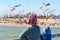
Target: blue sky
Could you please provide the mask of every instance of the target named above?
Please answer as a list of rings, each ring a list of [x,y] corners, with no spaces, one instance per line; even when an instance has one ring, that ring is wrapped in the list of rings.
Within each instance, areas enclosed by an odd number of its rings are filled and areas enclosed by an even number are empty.
[[[5,14],[15,14],[16,13],[20,14],[25,14],[29,12],[33,12],[37,14],[38,15],[44,15],[44,9],[45,11],[48,7],[49,10],[47,11],[52,10],[53,10],[53,9],[57,11],[53,12],[52,13],[52,14],[59,15],[60,15],[60,0],[1,0],[0,3],[0,16],[3,16]],[[41,10],[40,11],[40,7],[44,4],[42,3],[48,4],[46,3],[50,3],[50,6],[47,7]],[[10,9],[14,7],[12,6],[19,5],[17,4],[21,4],[21,6],[17,7],[14,11],[10,12]],[[22,13],[21,10],[26,10]],[[27,2],[30,2],[30,4],[27,4]],[[47,15],[47,12],[45,12],[45,15]]]

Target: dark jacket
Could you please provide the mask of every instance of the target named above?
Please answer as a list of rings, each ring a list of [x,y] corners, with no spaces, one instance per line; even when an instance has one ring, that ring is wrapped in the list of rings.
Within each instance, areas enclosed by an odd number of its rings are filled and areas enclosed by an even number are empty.
[[[40,40],[40,27],[38,26],[34,26],[30,27],[27,31],[24,32],[20,38],[20,40]]]

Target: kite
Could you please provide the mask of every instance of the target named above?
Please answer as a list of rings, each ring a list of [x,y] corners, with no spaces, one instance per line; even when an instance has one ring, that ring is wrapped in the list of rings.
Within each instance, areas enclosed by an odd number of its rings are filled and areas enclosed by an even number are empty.
[[[40,9],[46,8],[45,7],[45,5],[43,5]]]
[[[31,2],[27,2],[28,6],[30,3]]]
[[[46,4],[45,4],[41,7],[39,8],[42,9],[50,5],[50,3]]]
[[[18,7],[22,5],[20,4],[13,7]]]
[[[49,6],[50,4],[49,3],[44,6]]]
[[[48,11],[50,9],[46,9],[44,12]]]
[[[15,10],[15,8],[13,8],[9,11],[11,11]]]
[[[43,4],[45,4],[44,2]]]
[[[45,3],[43,3],[42,7],[39,8],[42,9],[45,7]]]
[[[52,10],[48,12],[48,15],[52,14],[51,13],[56,11],[57,10]]]
[[[55,12],[57,10],[52,10],[47,13]]]
[[[20,11],[23,12],[25,12],[25,10]]]

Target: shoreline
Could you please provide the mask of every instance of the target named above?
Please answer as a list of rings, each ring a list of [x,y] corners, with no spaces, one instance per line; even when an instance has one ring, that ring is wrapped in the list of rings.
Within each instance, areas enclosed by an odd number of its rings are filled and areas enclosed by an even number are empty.
[[[20,25],[22,24],[10,23],[0,23],[0,26],[4,26],[13,27],[25,26],[31,26],[29,25],[24,24]]]
[[[26,24],[22,24],[10,23],[0,23],[0,26],[4,26],[11,27],[30,27],[31,25]],[[51,26],[47,25],[40,25],[36,24],[41,27],[48,26],[52,28],[60,28],[60,26],[54,25],[56,26],[53,26],[49,25]]]

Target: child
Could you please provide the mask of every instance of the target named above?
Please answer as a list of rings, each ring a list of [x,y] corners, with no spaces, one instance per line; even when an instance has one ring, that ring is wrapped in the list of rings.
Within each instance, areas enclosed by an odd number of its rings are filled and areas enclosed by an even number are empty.
[[[29,14],[27,19],[26,17],[24,20],[24,22],[27,24],[33,25],[29,28],[28,29],[28,30],[24,32],[20,38],[20,40],[41,40],[40,37],[40,27],[36,25],[37,23],[37,18],[36,14]]]
[[[43,28],[42,39],[43,40],[51,40],[51,32],[50,27],[44,26]]]

